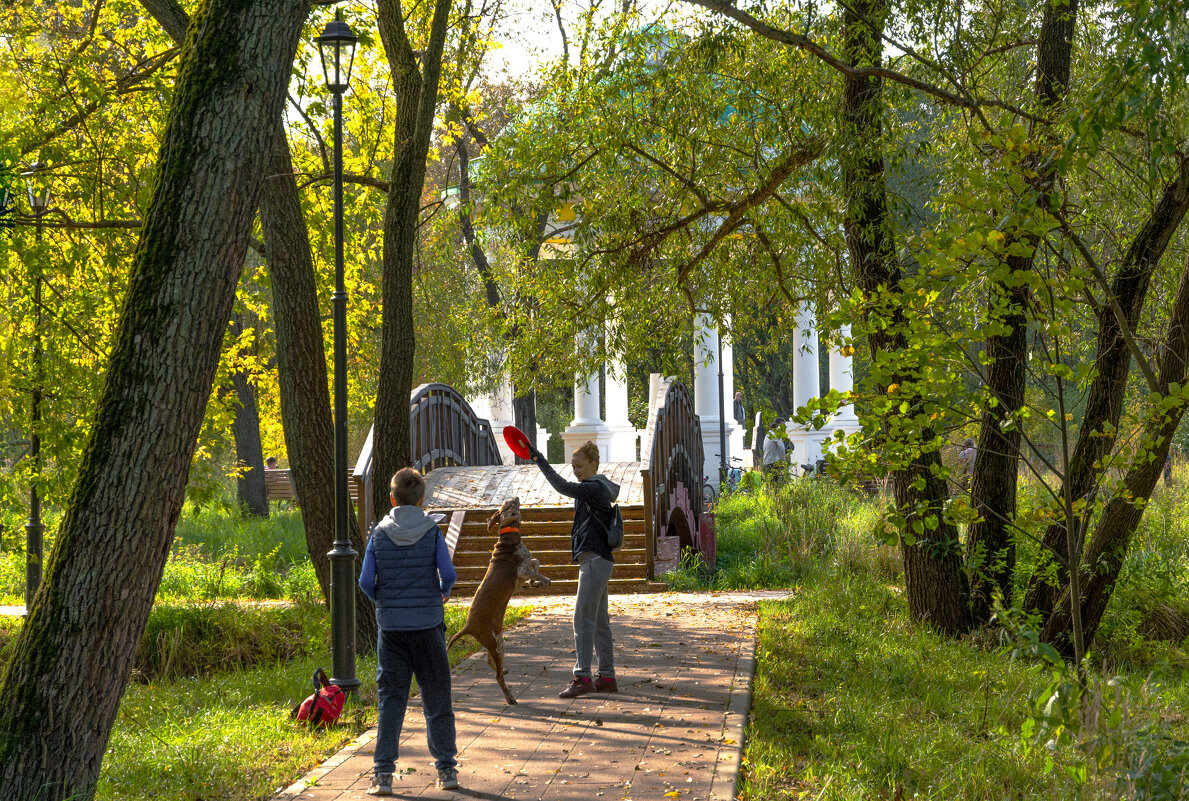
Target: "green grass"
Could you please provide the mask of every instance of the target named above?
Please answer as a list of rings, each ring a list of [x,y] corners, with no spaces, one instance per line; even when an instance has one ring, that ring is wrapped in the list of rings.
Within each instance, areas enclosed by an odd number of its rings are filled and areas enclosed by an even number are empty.
[[[1179,747],[1181,768],[1189,764],[1184,743],[1189,733],[1183,709],[1189,694],[1185,675],[1124,674],[1118,681],[1120,721],[1110,726],[1103,717],[1070,734],[1070,741],[1045,747],[1057,729],[1044,730],[1038,702],[1046,702],[1053,675],[1050,665],[964,640],[951,640],[910,622],[901,590],[870,575],[824,573],[801,584],[791,601],[762,604],[752,721],[748,735],[743,799],[838,799],[901,798],[940,799],[1182,797],[1178,778],[1176,795],[1142,794],[1125,785],[1128,770],[1150,779],[1153,763],[1171,767]],[[1113,690],[1096,677],[1091,683],[1109,696]],[[1099,775],[1086,782],[1076,778],[1081,770]],[[1097,764],[1086,754],[1099,754]]]
[[[1182,642],[1154,642],[1144,635],[1142,587],[1164,600],[1185,596],[1183,559],[1189,544],[1179,492],[1157,499],[1144,523],[1104,635],[1110,659],[1099,658],[1082,705],[1067,702],[1080,692],[1071,673],[1037,657],[1024,629],[994,629],[954,641],[909,620],[897,549],[878,545],[874,534],[883,500],[850,493],[826,482],[799,481],[774,492],[726,497],[717,513],[718,571],[712,575],[694,560],[669,576],[680,589],[789,588],[791,600],[761,604],[756,675],[741,789],[743,799],[824,799],[1189,798],[1189,723],[1183,711],[1189,701],[1189,664]]]
[[[289,785],[372,725],[376,721],[375,656],[359,658],[356,671],[362,682],[359,701],[345,708],[341,725],[327,731],[311,730],[289,719],[290,708],[312,692],[311,676],[316,666],[329,667],[329,652],[322,655],[186,679],[130,685],[124,697],[104,761],[97,799],[154,799],[160,801],[246,801],[266,798],[279,788]],[[459,629],[465,619],[466,608],[456,605],[446,606],[448,635]],[[474,641],[466,637],[449,652],[454,665],[476,649]],[[513,625],[531,611],[529,607],[515,607],[506,613],[505,627]]]
[[[310,602],[320,598],[321,594],[308,554],[300,512],[274,504],[271,516],[265,519],[243,515],[227,504],[213,504],[201,508],[187,504],[179,522],[157,594],[158,601],[208,601],[218,599],[285,599]],[[23,604],[25,579],[24,531],[19,537],[11,533],[5,535],[6,548],[0,555],[0,604]],[[47,555],[53,546],[54,529],[48,525],[45,549]]]
[[[105,755],[96,798],[179,801],[264,799],[296,780],[376,722],[375,655],[359,657],[360,698],[346,707],[340,725],[330,730],[311,730],[290,720],[290,709],[311,693],[314,667],[330,668],[329,621],[308,556],[300,513],[276,508],[268,520],[245,517],[225,504],[210,504],[201,509],[188,504],[178,525],[165,571]],[[23,604],[24,566],[23,538],[8,532],[0,559],[0,603]],[[20,627],[20,618],[0,617],[0,666],[8,658]],[[459,629],[466,617],[464,606],[446,606],[448,635]],[[453,665],[478,648],[468,637],[449,651]],[[509,609],[504,626],[511,626],[531,612],[531,606]],[[47,532],[47,553],[52,544],[52,530]]]
[[[715,511],[717,549],[715,570],[711,573],[701,563],[687,558],[679,569],[661,577],[677,590],[781,589],[794,587],[807,573],[818,569],[824,560],[840,559],[858,569],[868,569],[892,577],[900,571],[898,550],[875,545],[871,533],[879,519],[878,502],[826,481],[799,480],[759,493],[736,492],[722,498]]]
[[[323,604],[249,604],[225,601],[216,603],[158,603],[152,608],[146,629],[134,659],[133,678],[138,681],[156,681],[252,667],[259,664],[268,664],[324,652],[328,647],[327,612]],[[17,617],[0,617],[0,668],[6,662],[23,620]]]

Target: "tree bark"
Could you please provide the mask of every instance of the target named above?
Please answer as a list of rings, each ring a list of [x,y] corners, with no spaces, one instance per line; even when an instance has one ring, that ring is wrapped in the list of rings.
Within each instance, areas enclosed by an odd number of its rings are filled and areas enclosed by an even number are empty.
[[[890,311],[892,318],[888,327],[872,327],[868,337],[873,363],[906,351],[903,330],[904,321],[896,300],[901,278],[888,206],[882,147],[881,93],[883,80],[876,75],[850,75],[844,77],[844,112],[846,144],[842,149],[843,183],[846,202],[844,232],[857,285],[870,298],[889,297],[888,307],[868,310],[868,314]],[[906,515],[907,525],[921,524],[922,530],[912,538],[901,536],[901,547],[910,612],[914,619],[930,623],[948,634],[961,634],[970,628],[969,592],[956,529],[942,514],[948,494],[944,483],[936,474],[940,459],[936,451],[918,451],[907,466],[892,473],[896,506]],[[887,8],[881,0],[863,0],[843,8],[843,46],[846,59],[854,66],[880,66],[880,36]],[[924,518],[935,518],[936,529],[924,528]],[[904,384],[904,376],[894,383]]]
[[[232,427],[237,457],[237,467],[242,471],[237,476],[237,498],[240,508],[248,514],[265,518],[269,517],[269,510],[263,471],[264,465],[261,441],[256,386],[245,370],[236,370],[231,375],[233,390],[236,397],[236,408]],[[232,329],[238,336],[244,330],[243,323],[237,314],[232,316]]]
[[[327,553],[333,548],[335,520],[333,426],[316,280],[299,193],[282,116],[277,117],[278,132],[266,170],[260,208],[261,225],[266,245],[266,261],[272,281],[273,314],[277,340],[278,379],[283,427],[295,492],[299,501],[307,547],[325,603],[330,603],[330,565]],[[176,0],[141,0],[143,4],[177,43],[183,42],[189,18]],[[366,653],[375,648],[377,634],[373,603],[356,587],[357,652]],[[364,553],[366,532],[360,532],[354,514],[348,517],[350,542],[357,553]]]
[[[308,235],[287,140],[281,135],[272,150],[260,208],[261,223],[266,245],[266,261],[272,281],[273,312],[277,341],[278,373],[283,427],[295,490],[300,503],[307,545],[325,600],[330,599],[330,563],[327,555],[334,545],[335,520],[333,425],[320,312]],[[377,630],[373,603],[355,586],[357,652],[365,653],[375,649]],[[348,515],[349,538],[355,551],[363,555],[366,545],[366,532],[360,532],[355,515]]]
[[[972,502],[979,515],[968,531],[967,561],[974,569],[971,598],[975,620],[983,624],[991,619],[993,595],[998,591],[1005,606],[1010,606],[1015,559],[1015,544],[1010,527],[1015,518],[1021,435],[1017,416],[1024,404],[1028,353],[1026,308],[1029,301],[1027,285],[1020,275],[1033,271],[1035,249],[1041,240],[1033,233],[1014,238],[1028,246],[1029,253],[1006,258],[1007,274],[991,287],[991,319],[998,318],[1008,330],[987,337],[986,355],[990,360],[985,381],[994,403],[983,410],[971,491]],[[1045,9],[1037,55],[1037,97],[1042,113],[1051,116],[1068,95],[1077,0],[1050,0]],[[1043,151],[1030,156],[1023,162],[1024,174],[1033,176],[1028,182],[1031,197],[1024,198],[1024,205],[1034,205],[1042,215],[1047,212],[1057,177],[1056,160]],[[1046,130],[1041,136],[1052,147],[1057,144]]]
[[[410,463],[409,402],[413,383],[415,347],[412,288],[413,261],[426,160],[434,121],[443,48],[448,26],[451,0],[436,0],[429,41],[418,67],[417,57],[406,34],[401,0],[379,0],[377,23],[393,76],[397,99],[393,170],[383,222],[384,245],[382,283],[383,320],[380,370],[375,411],[373,503],[377,518],[390,509],[388,477]]]
[[[1150,408],[1136,454],[1124,479],[1123,489],[1108,501],[1086,549],[1081,568],[1085,577],[1081,611],[1084,641],[1088,649],[1101,622],[1146,503],[1161,476],[1173,436],[1184,415],[1186,407],[1182,400],[1171,407]],[[1189,357],[1189,269],[1182,273],[1172,310],[1169,331],[1162,348],[1158,378],[1160,395],[1168,398],[1172,384],[1184,384],[1187,375],[1186,362]],[[1073,658],[1072,615],[1068,582],[1044,625],[1041,636],[1067,658]]]
[[[460,173],[459,192],[459,220],[462,233],[477,271],[484,282],[486,301],[489,308],[499,310],[501,301],[499,288],[491,272],[490,265],[483,249],[476,237],[472,220],[471,185],[469,174],[469,155],[465,136],[459,140],[456,150],[459,156]]]
[[[1066,478],[1073,498],[1085,497],[1101,478],[1104,461],[1115,445],[1117,427],[1123,411],[1131,359],[1119,322],[1110,308],[1103,308],[1098,314],[1098,328],[1094,378],[1091,383],[1079,432]],[[1152,276],[1175,232],[1189,211],[1189,159],[1181,159],[1176,175],[1166,184],[1159,200],[1127,249],[1120,269],[1112,280],[1108,291],[1117,301],[1130,330],[1134,331],[1144,306]],[[1049,616],[1068,577],[1064,566],[1058,562],[1058,581],[1055,586],[1039,571],[1031,578],[1024,604],[1026,610]],[[1049,526],[1042,540],[1046,551],[1064,553],[1065,528],[1063,520]],[[1071,525],[1080,526],[1080,521],[1074,520]]]
[[[94,424],[46,573],[0,683],[0,801],[92,796],[109,735],[168,555],[259,198],[260,180],[285,96],[288,76],[308,7],[307,0],[208,0],[186,43],[159,158],[153,197],[133,260],[130,283]]]

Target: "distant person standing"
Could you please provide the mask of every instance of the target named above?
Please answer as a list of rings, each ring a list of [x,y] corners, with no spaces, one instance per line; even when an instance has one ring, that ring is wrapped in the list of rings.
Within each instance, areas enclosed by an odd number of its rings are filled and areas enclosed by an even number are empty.
[[[765,436],[763,447],[762,467],[764,475],[772,481],[780,480],[782,471],[786,476],[789,453],[787,436],[784,430],[785,419],[778,416]]]
[[[744,431],[744,439],[746,440],[747,433],[746,424],[747,416],[742,391],[737,391],[734,396],[732,416],[737,425]],[[746,449],[746,441],[744,446]]]
[[[977,452],[977,448],[975,442],[972,438],[966,438],[958,455],[959,469],[959,480],[963,490],[969,490]]]

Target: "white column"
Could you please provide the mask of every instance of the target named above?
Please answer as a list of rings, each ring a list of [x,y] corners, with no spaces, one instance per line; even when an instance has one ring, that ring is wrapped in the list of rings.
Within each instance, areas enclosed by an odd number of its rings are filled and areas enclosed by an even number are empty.
[[[576,376],[574,391],[574,403],[575,417],[571,422],[570,426],[598,424],[602,422],[600,414],[600,401],[599,378],[598,372],[584,376]]]
[[[854,387],[853,372],[853,347],[849,342],[852,327],[844,325],[839,333],[840,342],[834,343],[829,353],[830,389],[849,393]],[[837,431],[841,430],[848,435],[859,431],[860,425],[852,403],[840,407],[823,430],[830,438],[822,446],[828,450]]]
[[[797,409],[806,404],[809,400],[820,396],[819,380],[818,341],[814,311],[808,307],[802,307],[797,314],[794,336],[796,351],[794,358],[794,386],[793,391],[794,405]]]
[[[600,407],[599,372],[583,376],[576,376],[574,394],[575,417],[561,435],[565,444],[564,458],[568,461],[575,450],[587,441],[593,441],[599,448],[601,462],[609,461],[607,457],[610,451],[610,430],[604,423],[600,415]],[[578,338],[578,350],[589,347],[590,334],[581,334]]]
[[[477,417],[483,419],[490,421],[492,416],[491,405],[491,396],[489,392],[475,397],[472,399],[468,399],[468,403]]]
[[[695,318],[694,349],[695,384],[694,389],[695,411],[698,415],[701,423],[704,448],[704,458],[703,475],[713,482],[717,482],[721,460],[721,443],[718,378],[719,366],[717,356],[719,332],[714,329],[709,315],[700,314]],[[729,464],[730,452],[731,423],[730,418],[731,401],[729,397],[723,397],[723,406],[728,444],[727,460]],[[724,371],[724,393],[726,386],[726,376]]]
[[[613,462],[633,462],[637,459],[636,446],[637,438],[636,429],[629,420],[628,397],[628,387],[626,377],[626,367],[621,358],[608,362],[605,379],[606,397],[605,407],[606,423],[611,432],[608,453],[604,454],[604,461]]]
[[[664,379],[662,373],[649,373],[648,405],[649,417],[651,419],[652,412],[659,401],[658,394]]]
[[[744,448],[744,436],[745,426],[738,425],[733,416],[735,391],[734,378],[733,347],[729,341],[723,341],[722,346],[722,367],[724,375],[724,410],[730,424],[729,437],[729,459],[733,457],[742,457],[746,466],[747,460]]]
[[[830,389],[845,393],[853,391],[854,386],[853,373],[853,348],[849,342],[851,335],[851,325],[844,325],[840,332],[841,342],[839,346],[831,349],[829,356],[830,378]],[[848,404],[839,408],[833,419],[834,423],[851,422],[858,423],[853,404]],[[846,351],[842,352],[845,347]]]
[[[798,309],[794,338],[796,349],[794,357],[794,385],[793,390],[794,408],[799,409],[811,399],[820,397],[820,387],[818,353],[818,335],[814,310],[806,304]],[[821,442],[827,434],[813,431],[810,426],[790,431],[790,440],[794,447],[793,464],[813,463],[821,456]]]
[[[503,435],[504,430],[507,426],[512,425],[514,420],[513,399],[513,391],[511,383],[506,376],[501,376],[500,380],[490,395],[489,406],[489,420],[492,432],[505,465],[515,464],[515,455],[508,446]]]

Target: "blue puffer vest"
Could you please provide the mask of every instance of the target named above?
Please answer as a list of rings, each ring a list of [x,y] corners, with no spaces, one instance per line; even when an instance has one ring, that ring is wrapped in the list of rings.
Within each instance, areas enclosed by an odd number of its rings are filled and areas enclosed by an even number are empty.
[[[443,624],[444,616],[441,590],[436,562],[436,543],[442,532],[436,526],[411,545],[399,546],[380,530],[373,533],[376,564],[376,619],[380,630],[421,630],[433,628]]]

